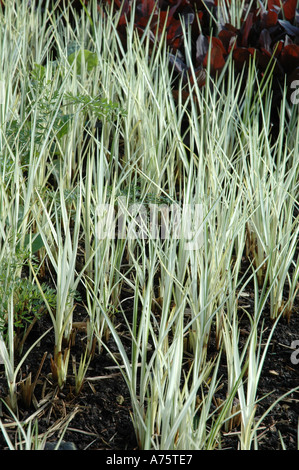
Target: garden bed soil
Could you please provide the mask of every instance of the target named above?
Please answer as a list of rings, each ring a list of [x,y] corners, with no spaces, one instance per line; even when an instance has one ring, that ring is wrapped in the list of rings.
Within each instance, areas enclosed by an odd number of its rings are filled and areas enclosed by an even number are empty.
[[[73,374],[62,390],[58,390],[51,377],[50,358],[53,351],[53,335],[48,334],[41,342],[39,346],[33,349],[22,368],[22,376],[26,378],[31,371],[33,378],[46,351],[47,357],[42,368],[35,391],[35,405],[27,410],[20,402],[19,411],[19,420],[25,420],[35,412],[37,416],[39,434],[48,433],[47,442],[57,441],[67,421],[71,419],[62,440],[74,443],[78,450],[137,450],[138,446],[131,417],[131,406],[130,395],[124,379],[107,352],[103,349],[100,354],[96,352],[88,370],[82,390],[78,396],[73,395]],[[289,322],[282,317],[278,323],[271,340],[259,384],[258,399],[263,399],[257,404],[256,418],[260,417],[278,398],[299,385],[299,364],[293,364],[291,357],[292,352],[291,345],[293,341],[298,340],[299,322],[299,308],[297,303]],[[296,449],[299,411],[299,390],[287,396],[276,405],[259,426],[259,450],[281,450],[280,432],[287,450]],[[228,433],[222,432],[222,449],[235,450],[239,447],[238,433],[241,429],[237,426]],[[71,354],[76,356],[77,362],[84,351],[84,334],[78,330]],[[32,344],[50,325],[49,320],[46,316],[35,326],[30,334]],[[226,378],[226,362],[224,356],[219,369],[219,377],[222,377],[220,389],[217,394],[218,398],[225,398]],[[263,326],[263,344],[274,324],[266,314]],[[0,365],[0,392],[3,397],[7,392],[7,388],[3,365]],[[245,319],[240,319],[241,333],[241,343],[246,340],[250,323]],[[121,318],[117,318],[121,329],[123,325],[123,342],[129,354],[130,344],[129,338],[125,334],[126,328]],[[2,404],[1,419],[3,423],[13,423],[12,417]],[[209,354],[211,358],[217,353],[213,334],[210,339]],[[8,429],[13,442],[17,427],[12,426]],[[111,337],[107,344],[111,350],[118,354]],[[0,439],[0,449],[6,449],[7,445],[1,434]],[[248,301],[254,297],[249,294]]]

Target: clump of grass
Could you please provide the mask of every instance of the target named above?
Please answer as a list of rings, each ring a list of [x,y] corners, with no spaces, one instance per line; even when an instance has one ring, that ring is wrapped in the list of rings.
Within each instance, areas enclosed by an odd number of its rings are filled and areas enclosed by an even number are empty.
[[[250,64],[246,88],[242,89],[243,73],[236,75],[230,56],[222,73],[213,79],[207,66],[206,86],[200,89],[190,64],[189,98],[182,100],[182,82],[178,87],[178,100],[173,99],[173,76],[163,30],[159,42],[153,42],[146,27],[142,38],[135,34],[133,20],[128,21],[125,47],[116,29],[117,17],[96,15],[96,1],[87,6],[80,18],[74,14],[74,27],[64,26],[69,10],[43,15],[40,9],[25,9],[19,1],[24,18],[9,4],[0,20],[0,44],[8,43],[11,60],[4,61],[1,71],[5,86],[4,102],[1,106],[0,173],[0,224],[1,296],[4,313],[0,335],[0,353],[4,362],[9,404],[26,447],[40,446],[37,430],[17,420],[18,391],[30,405],[36,380],[30,374],[18,385],[17,376],[35,342],[22,359],[16,362],[16,339],[21,323],[38,319],[44,305],[51,322],[55,345],[51,361],[52,377],[60,389],[68,383],[72,356],[72,390],[79,395],[91,360],[100,360],[103,349],[109,352],[123,374],[132,401],[132,419],[139,447],[143,449],[179,450],[222,448],[223,431],[238,429],[241,449],[258,448],[259,403],[258,386],[271,336],[283,313],[290,318],[298,289],[299,272],[297,255],[298,223],[298,109],[291,109],[284,97],[280,114],[281,131],[275,143],[270,138],[271,119],[270,66],[259,83],[255,61]],[[85,351],[78,364],[71,343],[79,286],[85,311]],[[241,344],[238,301],[251,283],[254,288],[253,309],[245,312],[250,333]],[[220,2],[224,21],[230,14],[238,28],[241,9],[232,1],[230,13],[225,2]],[[267,303],[274,323],[264,346],[261,334]],[[226,361],[228,374],[225,392],[219,397],[221,359]],[[10,447],[14,447],[4,425],[0,422],[2,434]],[[190,32],[184,30],[187,57]],[[56,49],[56,60],[47,53],[49,46]],[[30,267],[27,279],[22,276],[24,264]],[[56,294],[41,280],[47,276]],[[211,357],[209,347],[215,339],[215,355]],[[116,318],[121,321],[126,334],[120,333]],[[22,263],[18,263],[18,253],[25,253]],[[251,266],[244,274],[244,260]],[[110,350],[111,341],[118,352]]]

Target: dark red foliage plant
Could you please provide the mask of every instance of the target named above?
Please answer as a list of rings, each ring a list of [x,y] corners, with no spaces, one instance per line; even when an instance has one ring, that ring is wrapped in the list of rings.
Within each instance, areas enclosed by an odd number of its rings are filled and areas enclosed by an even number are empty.
[[[140,33],[144,32],[146,27],[149,27],[153,38],[160,35],[163,29],[166,28],[166,38],[170,53],[170,59],[175,70],[180,73],[188,71],[183,40],[183,25],[192,30],[192,48],[191,55],[195,72],[200,78],[199,86],[205,85],[203,70],[209,65],[211,77],[222,71],[231,52],[236,71],[241,71],[251,58],[255,57],[261,77],[272,61],[277,86],[284,83],[286,77],[288,85],[295,79],[299,77],[299,13],[296,9],[297,0],[275,0],[246,2],[242,14],[240,27],[236,28],[230,21],[223,22],[220,11],[220,0],[135,0],[135,9],[130,0],[101,0],[98,9],[104,14],[105,8],[113,6],[114,10],[120,12],[118,27],[123,28],[134,12],[134,25]],[[222,0],[228,12],[232,0]]]
[[[240,20],[236,23],[230,12],[232,0],[98,0],[97,5],[98,14],[105,15],[112,8],[118,19],[117,28],[119,36],[125,48],[126,44],[126,27],[129,21],[141,36],[147,33],[152,41],[152,48],[164,35],[169,49],[169,65],[176,78],[190,79],[191,83],[196,79],[200,88],[206,84],[207,69],[212,78],[222,72],[231,55],[236,73],[243,72],[245,80],[249,64],[254,58],[259,76],[262,78],[266,72],[273,71],[272,84],[273,92],[273,102],[277,111],[282,95],[282,91],[285,81],[288,85],[288,99],[299,79],[299,11],[297,7],[299,0],[245,0]],[[184,29],[191,32],[191,51],[189,51],[187,61],[184,40]],[[68,0],[73,9],[79,9],[94,0]],[[189,96],[186,86],[183,99]],[[179,95],[174,84],[174,96]],[[192,74],[189,66],[191,56],[192,63]],[[61,0],[61,5],[67,4],[67,0]],[[5,6],[5,1],[1,1]]]

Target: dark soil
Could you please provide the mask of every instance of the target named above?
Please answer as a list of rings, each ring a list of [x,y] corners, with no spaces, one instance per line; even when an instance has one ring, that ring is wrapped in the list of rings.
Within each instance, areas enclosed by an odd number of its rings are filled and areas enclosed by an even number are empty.
[[[299,386],[299,365],[292,364],[291,355],[293,351],[291,347],[292,342],[298,339],[299,317],[298,303],[296,309],[289,322],[283,318],[278,322],[271,340],[264,364],[259,384],[257,397],[259,401],[257,405],[256,416],[257,421],[267,411],[275,401],[295,388]],[[282,448],[281,444],[280,433],[287,450],[296,450],[298,445],[299,394],[299,389],[279,401],[260,424],[258,450],[278,450]],[[238,443],[237,432],[240,430],[237,428],[223,435],[223,447],[230,449],[238,449]],[[273,321],[266,317],[263,326],[263,344],[265,344],[273,325]],[[241,326],[241,334],[246,342],[247,330],[248,326],[246,321],[243,330]],[[225,378],[225,365],[219,368]]]
[[[71,418],[63,440],[74,443],[78,450],[137,450],[138,448],[131,418],[131,404],[127,386],[121,374],[105,349],[100,354],[96,352],[88,370],[83,388],[78,396],[73,395],[73,373],[66,384],[60,392],[51,379],[50,356],[53,351],[53,335],[51,331],[41,342],[39,346],[33,349],[22,368],[20,380],[31,372],[34,379],[44,353],[48,353],[39,377],[34,394],[34,399],[29,410],[19,402],[19,419],[23,420],[37,412],[39,434],[49,432],[47,441],[54,441],[58,439],[67,421]],[[275,329],[270,344],[259,385],[258,398],[262,400],[258,404],[256,414],[257,419],[280,397],[299,385],[299,366],[291,362],[291,343],[298,339],[299,323],[299,307],[297,302],[289,322],[282,317]],[[288,450],[296,449],[299,411],[299,390],[279,401],[262,422],[259,429],[259,450],[276,450],[281,449],[280,433]],[[237,425],[229,432],[222,431],[222,449],[238,449],[239,442],[238,435],[241,428]],[[28,339],[32,343],[51,325],[48,318],[44,317],[32,330]],[[78,362],[84,349],[84,332],[78,331],[71,352]],[[224,356],[219,371],[219,377],[222,377],[221,387],[217,393],[217,398],[225,398],[226,380],[226,362]],[[3,423],[12,423],[12,427],[8,428],[12,440],[14,440],[16,428],[8,411],[3,404],[1,418]],[[263,327],[263,343],[265,343],[273,324],[266,312]],[[0,391],[2,396],[6,396],[7,388],[3,365],[0,365]],[[249,325],[248,319],[241,318],[241,341],[246,341]],[[217,352],[214,346],[215,341],[211,335],[209,351],[211,357]],[[0,450],[8,447],[0,434]],[[113,342],[110,337],[107,345],[116,352]],[[124,338],[124,343],[129,349],[130,341]],[[78,320],[83,318],[79,308]],[[72,363],[70,359],[69,371],[71,372]],[[122,321],[121,317],[117,319],[118,323]],[[250,294],[247,301],[250,303]]]
[[[53,353],[53,337],[52,332],[42,340],[39,346],[33,349],[22,368],[22,376],[27,377],[30,371],[35,376],[45,351],[48,353],[41,372],[34,394],[36,402],[28,409],[20,403],[19,410],[19,419],[25,419],[46,403],[45,408],[38,412],[38,428],[40,434],[47,432],[53,428],[47,441],[57,440],[61,434],[66,421],[73,416],[63,440],[75,443],[77,449],[115,449],[136,449],[136,441],[130,415],[130,397],[126,385],[113,360],[103,351],[100,355],[96,353],[90,365],[83,388],[78,396],[74,395],[73,373],[62,391],[53,383],[50,364],[50,358]],[[33,342],[41,335],[42,331],[46,331],[51,325],[48,319],[44,318],[31,332],[31,341]],[[72,356],[76,355],[77,365],[82,352],[84,353],[82,336],[80,332],[76,335],[75,344],[72,348]],[[2,397],[6,395],[7,388],[3,365],[0,365],[0,390]],[[9,413],[2,405],[2,422],[13,422]],[[2,435],[0,435],[0,449],[6,449],[6,445]],[[72,361],[70,357],[69,372],[72,372]],[[12,427],[11,433],[12,437],[17,428]]]

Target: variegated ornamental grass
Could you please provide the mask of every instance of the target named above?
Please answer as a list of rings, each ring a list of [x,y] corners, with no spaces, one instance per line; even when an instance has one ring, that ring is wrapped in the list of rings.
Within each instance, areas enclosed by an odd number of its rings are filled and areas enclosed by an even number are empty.
[[[130,393],[134,428],[140,449],[181,450],[221,448],[223,432],[239,425],[237,437],[241,449],[258,448],[258,426],[263,418],[258,414],[259,380],[272,334],[282,315],[292,316],[298,288],[298,179],[299,143],[298,106],[290,106],[284,93],[279,116],[280,131],[276,141],[271,140],[271,66],[261,84],[258,80],[254,60],[247,71],[246,88],[242,87],[244,77],[236,75],[230,58],[217,79],[210,77],[208,64],[205,88],[200,88],[195,80],[188,80],[189,98],[182,100],[182,81],[178,98],[171,93],[175,73],[169,67],[168,51],[163,41],[155,41],[146,29],[140,38],[129,21],[125,44],[120,40],[112,13],[104,17],[96,14],[96,2],[90,2],[91,16],[83,12],[72,28],[61,21],[48,12],[48,27],[40,10],[25,9],[22,16],[9,4],[0,23],[0,44],[7,44],[14,59],[3,62],[1,71],[6,93],[1,108],[1,153],[0,259],[12,259],[20,251],[26,254],[13,277],[18,278],[25,273],[38,288],[53,327],[43,334],[54,335],[55,346],[51,358],[52,377],[60,389],[67,386],[70,374],[75,380],[76,393],[80,393],[91,360],[101,361],[101,351],[106,347],[122,373]],[[16,353],[16,297],[14,290],[7,288],[8,295],[0,300],[8,309],[1,318],[0,351],[4,362],[10,406],[26,448],[42,445],[38,437],[38,423],[33,425],[38,412],[25,422],[18,421],[18,373],[27,356],[19,359]],[[76,353],[70,345],[77,305],[76,297],[78,285],[86,292],[83,301],[86,312],[86,351],[76,368]],[[250,282],[254,287],[254,311],[246,311],[250,333],[243,345],[240,340],[238,299],[245,294]],[[222,378],[219,373],[220,359],[227,364],[226,392],[221,401],[214,399]],[[125,232],[109,237],[111,217],[121,211]],[[266,339],[260,334],[268,302],[274,326]],[[40,279],[42,273],[48,275],[55,288],[55,298],[50,299]],[[157,211],[156,224],[166,222],[164,236],[147,223],[154,207]],[[173,207],[194,209],[179,227]],[[115,322],[116,311],[126,329],[126,344]],[[15,281],[1,270],[1,284],[13,287]],[[209,343],[214,334],[217,356],[209,356]],[[14,446],[2,422],[1,430],[10,449]],[[107,346],[108,337],[113,339],[118,354],[113,353]],[[57,56],[54,60],[47,51],[54,42]],[[184,29],[187,57],[190,32]],[[129,317],[125,305],[129,298],[133,307]],[[224,17],[227,3],[220,1]],[[244,257],[250,267],[244,273]],[[29,380],[22,390],[31,390]],[[190,60],[191,76],[196,77]]]

